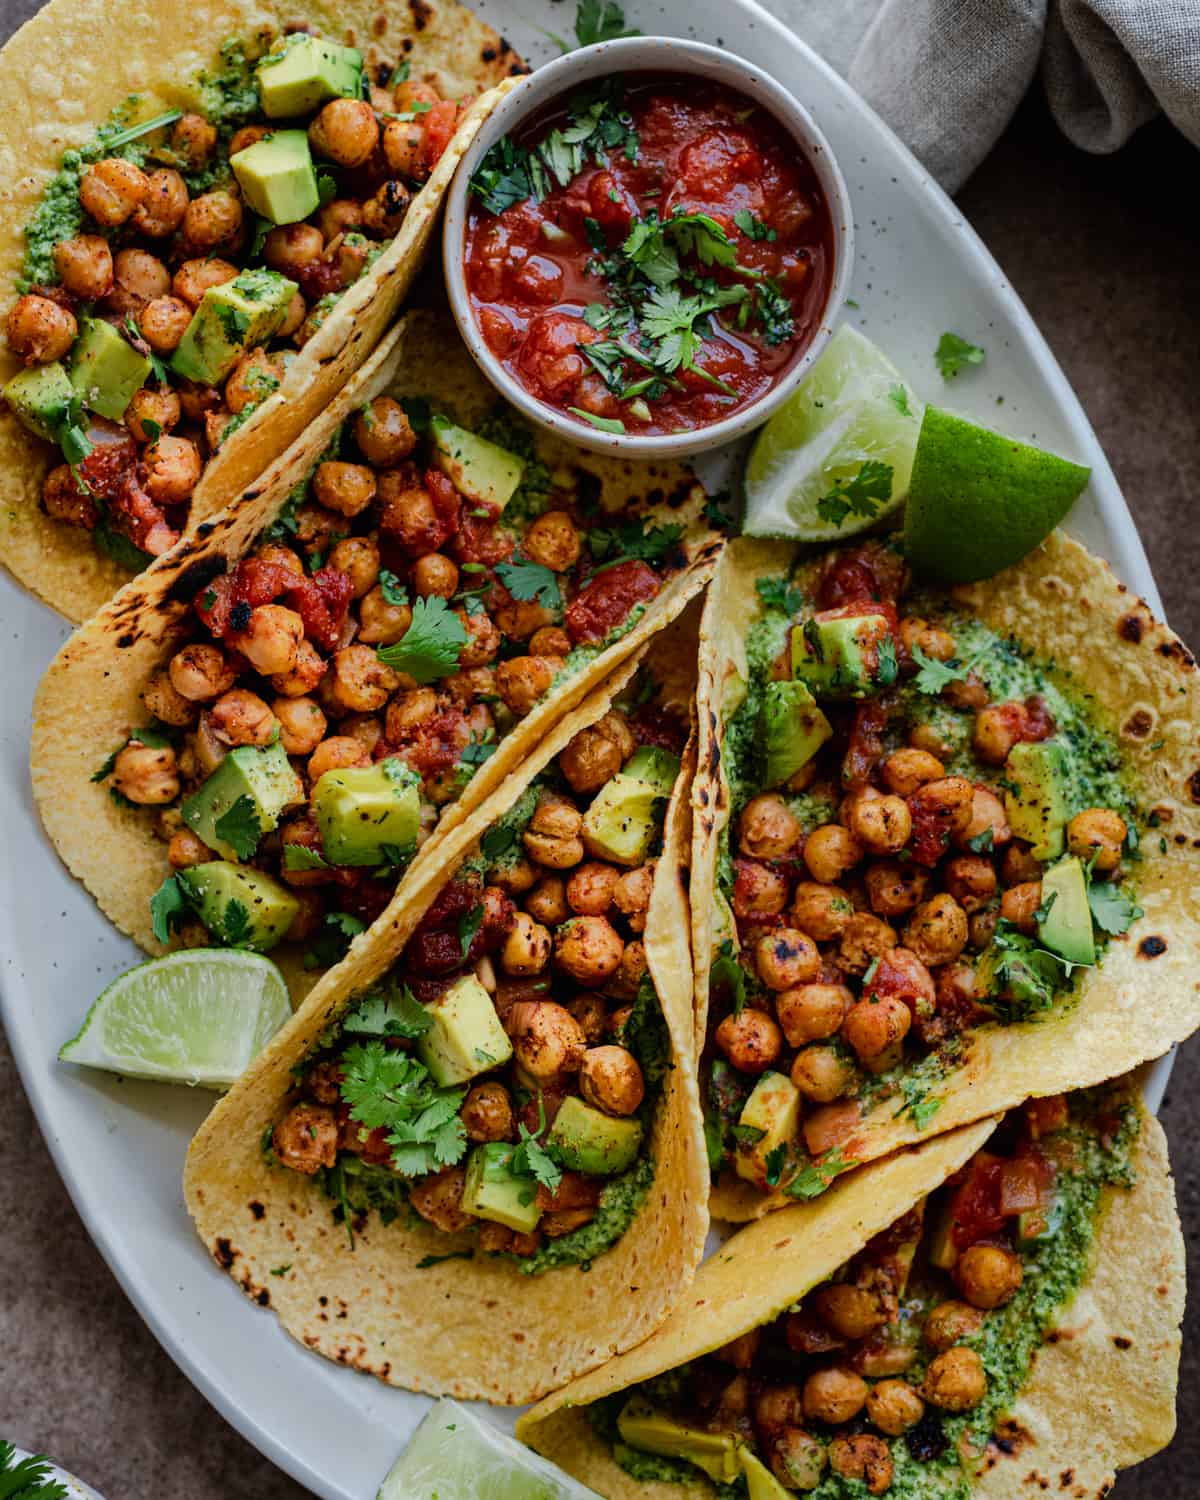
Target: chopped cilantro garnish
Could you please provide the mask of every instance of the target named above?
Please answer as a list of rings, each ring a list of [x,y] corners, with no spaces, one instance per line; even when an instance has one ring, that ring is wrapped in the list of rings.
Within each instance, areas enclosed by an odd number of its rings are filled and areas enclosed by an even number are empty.
[[[416,1269],[427,1269],[444,1262],[458,1259],[471,1260],[474,1256],[474,1251],[471,1247],[442,1254],[429,1254],[421,1258],[416,1264]],[[455,1426],[449,1425],[446,1430],[453,1431]]]
[[[626,27],[623,7],[615,0],[579,0],[574,30],[578,45],[584,47],[623,37],[643,35],[637,28]]]
[[[1144,912],[1142,908],[1126,897],[1116,885],[1110,882],[1089,883],[1087,891],[1088,902],[1093,919],[1098,927],[1106,934],[1117,935],[1124,933]]]
[[[288,843],[283,846],[283,868],[290,871],[329,868],[328,862],[319,851],[297,843]]]
[[[482,925],[485,913],[482,905],[476,905],[460,917],[457,924],[457,933],[460,944],[462,961],[467,960],[472,944]]]
[[[0,1500],[68,1500],[68,1487],[51,1477],[49,1460],[39,1454],[17,1460],[14,1444],[0,1438]]]
[[[600,430],[612,433],[625,433],[625,425],[622,420],[602,417],[573,406],[568,406],[568,411]]]
[[[365,930],[365,923],[360,919],[346,912],[330,912],[325,915],[322,928],[304,954],[303,965],[306,970],[331,967],[344,957],[354,937]]]
[[[837,1176],[857,1166],[857,1160],[843,1158],[840,1147],[836,1147],[829,1152],[805,1165],[784,1191],[788,1196],[805,1200],[809,1200],[819,1196],[827,1190]]]
[[[731,939],[725,939],[720,946],[716,957],[711,964],[709,975],[710,988],[728,987],[732,1001],[734,1016],[739,1015],[746,1002],[746,972],[738,961]]]
[[[944,662],[929,656],[915,643],[910,652],[913,661],[921,668],[912,681],[919,692],[932,696],[938,695],[952,682],[964,680],[972,669],[973,661],[963,662],[959,657],[952,657]]]
[[[530,561],[517,552],[510,561],[498,563],[495,569],[497,577],[515,600],[526,602],[535,601],[548,611],[557,612],[562,608],[562,600],[556,576],[552,570],[544,565]]]
[[[173,931],[181,925],[191,913],[191,905],[176,875],[171,875],[165,878],[150,900],[149,906],[153,934],[159,942],[167,944]]]
[[[680,524],[646,527],[643,521],[636,520],[621,523],[614,527],[594,529],[588,533],[588,543],[594,559],[608,567],[625,560],[641,560],[649,563],[660,562],[677,544],[686,529]]]
[[[382,569],[379,574],[379,585],[385,602],[396,607],[407,605],[410,601],[407,588],[402,584],[395,573],[387,569]]]
[[[897,383],[889,387],[888,398],[898,411],[903,415],[912,417],[913,413],[909,403],[907,389],[902,385]]]
[[[737,228],[751,240],[773,242],[778,238],[775,229],[769,228],[748,209],[738,209],[734,215],[734,222]]]
[[[238,797],[215,822],[214,827],[217,836],[233,848],[238,859],[242,861],[250,860],[256,850],[263,831],[260,823],[256,805],[250,796],[244,795]]]
[[[341,1095],[350,1108],[351,1118],[368,1130],[385,1129],[393,1170],[407,1177],[423,1176],[459,1161],[467,1149],[466,1133],[458,1112],[465,1096],[463,1091],[435,1086],[426,1067],[404,1053],[388,1049],[382,1041],[371,1041],[348,1048],[341,1058]]]
[[[779,610],[790,616],[798,613],[805,603],[805,596],[802,589],[785,578],[767,578],[756,581],[756,590],[764,607]]]
[[[539,1142],[537,1134],[531,1133],[522,1122],[519,1126],[519,1142],[509,1159],[509,1168],[516,1175],[531,1176],[550,1193],[556,1192],[561,1182],[562,1170],[551,1150]],[[540,1118],[544,1123],[544,1107]]]
[[[933,356],[943,379],[948,380],[956,377],[965,367],[983,364],[985,357],[985,349],[966,340],[952,332],[943,332]]]
[[[466,628],[442,597],[419,598],[414,605],[411,624],[400,641],[377,649],[378,658],[385,664],[414,678],[418,683],[426,684],[451,674],[457,669],[460,650],[467,640]]]
[[[837,480],[828,494],[818,500],[816,508],[819,516],[832,525],[840,527],[850,514],[870,518],[891,498],[894,469],[892,465],[868,458],[862,465],[857,473],[849,478]]]

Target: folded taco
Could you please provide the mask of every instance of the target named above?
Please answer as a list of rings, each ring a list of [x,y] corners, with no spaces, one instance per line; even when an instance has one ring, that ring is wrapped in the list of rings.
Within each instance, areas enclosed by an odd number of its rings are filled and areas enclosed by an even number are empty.
[[[60,854],[121,929],[155,952],[180,929],[184,939],[273,949],[298,993],[386,908],[413,857],[436,859],[439,839],[502,782],[553,724],[682,609],[707,581],[719,543],[697,519],[704,495],[682,471],[639,472],[550,443],[538,447],[529,429],[501,413],[448,324],[433,313],[412,314],[278,463],[236,503],[133,580],[63,647],[41,684],[35,705],[31,767],[40,815]]]
[[[185,1195],[203,1241],[249,1296],[273,1307],[290,1333],[325,1356],[413,1388],[518,1404],[536,1396],[648,1335],[693,1276],[707,1233],[707,1172],[691,1049],[691,977],[682,875],[691,758],[684,753],[690,685],[676,698],[669,682],[694,672],[695,654],[671,660],[680,640],[664,632],[636,676],[630,662],[540,743],[492,799],[446,840],[436,870],[424,863],[406,901],[323,983],[204,1125],[189,1151]]]
[[[7,346],[0,367],[6,410],[0,422],[0,558],[19,580],[72,619],[82,620],[188,528],[223,508],[298,436],[378,342],[417,272],[456,162],[521,62],[498,36],[456,0],[410,6],[383,0],[287,5],[225,0],[180,8],[170,16],[124,8],[102,24],[80,0],[53,0],[2,50],[10,105],[0,126],[0,148],[9,159],[0,263]],[[44,58],[71,57],[63,87],[46,91]]]
[[[1038,1100],[1005,1116],[960,1128],[846,1178],[817,1203],[800,1204],[740,1232],[704,1266],[672,1316],[645,1344],[546,1399],[518,1423],[518,1435],[610,1500],[693,1495],[778,1500],[799,1492],[828,1500],[880,1495],[929,1500],[1042,1493],[1103,1496],[1117,1471],[1163,1448],[1173,1435],[1184,1287],[1184,1252],[1162,1131],[1125,1084]]]
[[[1193,895],[1200,867],[1200,683],[1191,654],[1080,545],[1057,533],[1014,569],[951,595],[921,586],[888,539],[792,560],[776,545],[738,541],[726,554],[707,600],[701,650],[692,901],[702,1074],[719,1217],[749,1219],[806,1190],[812,1164],[825,1176],[1032,1097],[1099,1082],[1165,1051],[1200,1024],[1200,997],[1189,970],[1200,927]]]

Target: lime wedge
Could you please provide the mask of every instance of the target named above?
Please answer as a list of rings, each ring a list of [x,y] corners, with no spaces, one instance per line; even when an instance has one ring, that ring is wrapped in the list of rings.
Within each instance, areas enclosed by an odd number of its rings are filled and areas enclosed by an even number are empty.
[[[175,952],[137,966],[114,980],[93,1004],[78,1034],[60,1049],[60,1060],[116,1072],[124,1075],[221,1089],[229,1087],[292,1014],[287,989],[277,966],[259,954],[229,949],[192,949]]]
[[[460,1404],[442,1398],[425,1417],[378,1492],[377,1500],[599,1500],[595,1492],[581,1485],[547,1461]]]
[[[1090,470],[1056,455],[979,426],[943,410],[929,406],[922,423],[912,474],[904,525],[904,547],[909,560],[926,575],[947,582],[969,582],[991,577],[1028,554],[1063,518],[1088,481]]]
[[[745,506],[743,529],[748,535],[784,537],[813,542],[833,540],[861,531],[902,504],[907,491],[924,406],[887,356],[854,328],[842,324],[804,382],[759,433],[751,451],[744,476]],[[818,509],[820,501],[841,496],[864,471],[864,465],[883,465],[891,475],[873,467],[866,472],[883,478],[858,510],[839,504]]]

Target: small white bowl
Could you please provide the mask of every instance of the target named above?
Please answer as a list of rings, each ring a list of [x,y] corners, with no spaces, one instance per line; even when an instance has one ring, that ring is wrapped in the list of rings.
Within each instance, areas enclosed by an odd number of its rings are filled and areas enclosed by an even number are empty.
[[[508,401],[532,421],[584,449],[646,460],[693,455],[729,443],[761,425],[788,397],[822,352],[849,289],[853,257],[853,220],[848,188],[827,141],[805,108],[776,81],[743,58],[707,45],[663,37],[634,37],[600,43],[566,55],[537,70],[506,96],[483,126],[460,163],[447,198],[443,238],[444,276],[452,308],[461,335],[483,373]],[[834,261],[829,293],[818,328],[804,351],[760,398],[725,419],[682,433],[658,435],[612,434],[603,432],[536,398],[505,369],[487,346],[472,312],[463,269],[470,180],[491,147],[503,136],[517,131],[527,118],[584,83],[617,73],[691,74],[742,93],[763,106],[788,131],[816,173],[832,217]]]

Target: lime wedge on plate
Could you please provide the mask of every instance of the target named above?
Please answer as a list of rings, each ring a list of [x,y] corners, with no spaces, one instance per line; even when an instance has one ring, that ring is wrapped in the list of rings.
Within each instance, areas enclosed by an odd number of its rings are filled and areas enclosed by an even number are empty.
[[[743,529],[747,535],[784,537],[811,542],[828,541],[859,532],[898,507],[906,495],[924,406],[883,351],[847,324],[837,330],[805,381],[759,432],[749,456],[744,477],[745,505]],[[881,487],[888,498],[865,503],[860,511],[847,508],[840,524],[818,510],[820,501],[842,495],[868,464],[886,466],[890,471],[890,494],[886,481]],[[836,517],[842,507],[835,505],[831,514]]]
[[[587,1489],[528,1448],[452,1400],[441,1399],[425,1417],[407,1447],[382,1484],[376,1500],[599,1500],[594,1491]]]
[[[93,1004],[78,1034],[59,1051],[60,1060],[104,1069],[129,1076],[223,1089],[231,1085],[292,1014],[287,989],[278,967],[261,955],[230,949],[187,949],[141,964],[114,980]]]
[[[969,582],[990,577],[1024,557],[1060,523],[1088,481],[1090,470],[1046,451],[983,428],[943,410],[929,406],[924,415],[916,451],[904,521],[904,549],[909,560],[926,575],[947,582]]]

